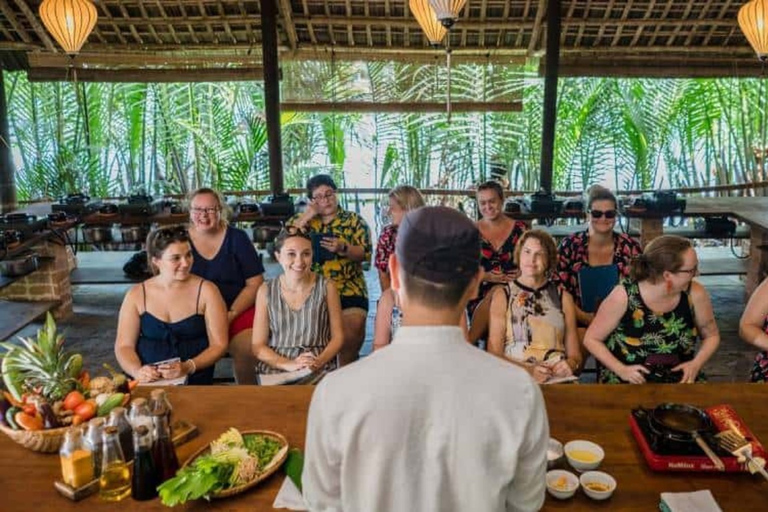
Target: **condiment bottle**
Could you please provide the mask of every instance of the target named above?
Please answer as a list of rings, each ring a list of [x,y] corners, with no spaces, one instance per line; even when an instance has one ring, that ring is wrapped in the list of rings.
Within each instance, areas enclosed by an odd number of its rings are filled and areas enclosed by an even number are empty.
[[[152,429],[153,431],[153,422],[148,403],[145,398],[136,398],[132,400],[128,416],[129,421],[134,431],[141,425],[146,426],[151,441],[153,438]]]
[[[101,473],[101,462],[103,450],[103,432],[105,424],[105,419],[98,417],[90,420],[87,429],[84,440],[86,447],[91,450],[93,456],[94,478],[98,478]]]
[[[164,414],[167,418],[167,422],[170,430],[172,424],[171,417],[173,408],[168,398],[165,390],[161,389],[155,389],[150,393],[149,409],[152,414]]]
[[[153,414],[154,434],[153,459],[160,478],[158,483],[162,483],[174,476],[179,468],[179,464],[171,438],[167,417],[163,414]]]
[[[131,480],[130,471],[125,461],[121,447],[118,428],[114,426],[107,426],[104,430],[102,466],[102,472],[100,478],[99,493],[101,498],[106,501],[119,501],[130,495],[131,489]]]
[[[93,457],[91,450],[87,447],[83,441],[82,432],[81,428],[71,428],[66,432],[64,441],[60,449],[60,456],[62,471],[63,482],[72,487],[77,488],[84,486],[94,478]]]
[[[157,488],[159,481],[158,474],[153,460],[152,449],[152,434],[146,425],[141,424],[134,429],[133,436],[135,457],[132,477],[131,494],[135,500],[143,501],[152,499],[158,495]]]
[[[132,461],[134,456],[133,449],[132,429],[126,415],[126,409],[122,407],[118,407],[113,409],[110,413],[107,423],[108,426],[113,426],[118,429],[120,445],[126,461]]]

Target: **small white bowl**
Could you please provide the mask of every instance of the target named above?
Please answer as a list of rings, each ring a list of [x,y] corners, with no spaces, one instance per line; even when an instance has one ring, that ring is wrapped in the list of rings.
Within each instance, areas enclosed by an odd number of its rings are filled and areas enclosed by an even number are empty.
[[[547,453],[547,468],[552,469],[556,465],[560,463],[564,456],[564,449],[562,443],[556,439],[550,438],[548,442]]]
[[[575,469],[580,472],[597,469],[605,457],[604,451],[598,444],[584,440],[574,440],[565,444],[564,451],[569,464]],[[574,457],[574,455],[587,455],[580,457]]]
[[[569,471],[561,470],[552,470],[547,472],[546,477],[546,481],[547,491],[554,497],[562,500],[571,498],[575,493],[579,487],[579,480],[577,476]]]
[[[612,476],[604,472],[598,471],[589,471],[582,474],[579,479],[582,487],[587,496],[594,500],[605,500],[611,497],[611,496],[617,487],[617,482]],[[597,490],[590,488],[590,484],[599,484],[607,486],[607,490]]]

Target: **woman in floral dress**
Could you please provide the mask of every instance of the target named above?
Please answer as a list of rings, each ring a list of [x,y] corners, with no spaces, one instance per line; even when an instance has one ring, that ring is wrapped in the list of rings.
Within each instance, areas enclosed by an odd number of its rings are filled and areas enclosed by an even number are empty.
[[[616,196],[609,190],[600,186],[594,186],[589,190],[587,202],[587,212],[588,228],[584,231],[568,236],[561,241],[559,249],[558,274],[566,290],[574,297],[578,324],[584,327],[588,326],[594,317],[594,313],[586,312],[582,309],[581,294],[579,283],[579,272],[582,268],[615,264],[620,277],[628,277],[632,259],[641,253],[641,245],[628,235],[614,232],[618,212]]]
[[[756,347],[761,350],[756,357],[751,372],[751,382],[768,382],[768,279],[765,279],[753,293],[740,320],[739,327],[740,338]]]
[[[704,379],[700,370],[717,349],[720,339],[709,294],[694,278],[698,273],[698,259],[690,241],[681,237],[664,235],[649,243],[642,255],[633,261],[629,278],[621,282],[603,302],[585,335],[584,344],[599,362],[598,381],[602,383],[616,383],[625,382],[640,384],[648,381],[689,383]],[[697,353],[697,339],[702,339]]]
[[[477,202],[482,218],[476,223],[481,235],[480,263],[485,273],[477,298],[470,301],[467,308],[470,319],[469,339],[471,343],[475,343],[487,333],[490,304],[490,291],[496,286],[505,285],[514,279],[517,269],[513,256],[518,240],[526,229],[526,224],[511,219],[504,214],[504,193],[500,184],[492,180],[480,185],[477,190]]]

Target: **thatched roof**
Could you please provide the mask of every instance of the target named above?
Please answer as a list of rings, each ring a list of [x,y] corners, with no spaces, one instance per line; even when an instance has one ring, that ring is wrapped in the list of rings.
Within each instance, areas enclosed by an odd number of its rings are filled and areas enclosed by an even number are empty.
[[[760,68],[737,24],[737,13],[744,0],[562,0],[561,67],[562,74],[596,75],[694,76],[755,74]],[[139,69],[148,67],[219,68],[236,68],[252,79],[260,66],[261,38],[260,1],[241,0],[96,0],[100,21],[81,52],[80,61],[94,67]],[[408,8],[408,0],[276,0],[279,14],[278,34],[282,59],[389,59],[410,61],[434,58],[435,54]],[[546,45],[545,0],[469,0],[450,35],[457,59],[504,62],[542,56]],[[49,69],[68,64],[61,51],[45,31],[37,15],[39,1],[0,0],[0,50],[11,51],[1,60],[6,68],[27,67]]]

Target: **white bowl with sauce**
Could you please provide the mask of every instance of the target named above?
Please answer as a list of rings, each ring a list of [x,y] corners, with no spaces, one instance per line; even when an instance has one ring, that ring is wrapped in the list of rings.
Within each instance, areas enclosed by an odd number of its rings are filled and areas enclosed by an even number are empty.
[[[603,449],[597,444],[590,441],[582,440],[574,440],[567,443],[564,448],[565,454],[569,464],[575,469],[580,472],[592,470],[596,469],[602,462],[605,454]]]
[[[552,469],[561,462],[564,456],[564,451],[563,444],[558,440],[553,438],[549,438],[548,442],[547,453],[547,468]]]
[[[547,472],[546,477],[546,483],[547,491],[554,497],[558,499],[569,499],[574,495],[580,485],[578,477],[574,474],[568,471],[562,470],[552,470]]]
[[[581,485],[585,493],[589,498],[596,500],[604,500],[609,498],[613,493],[617,487],[617,482],[612,476],[604,472],[598,471],[589,471],[582,474],[579,479]]]

